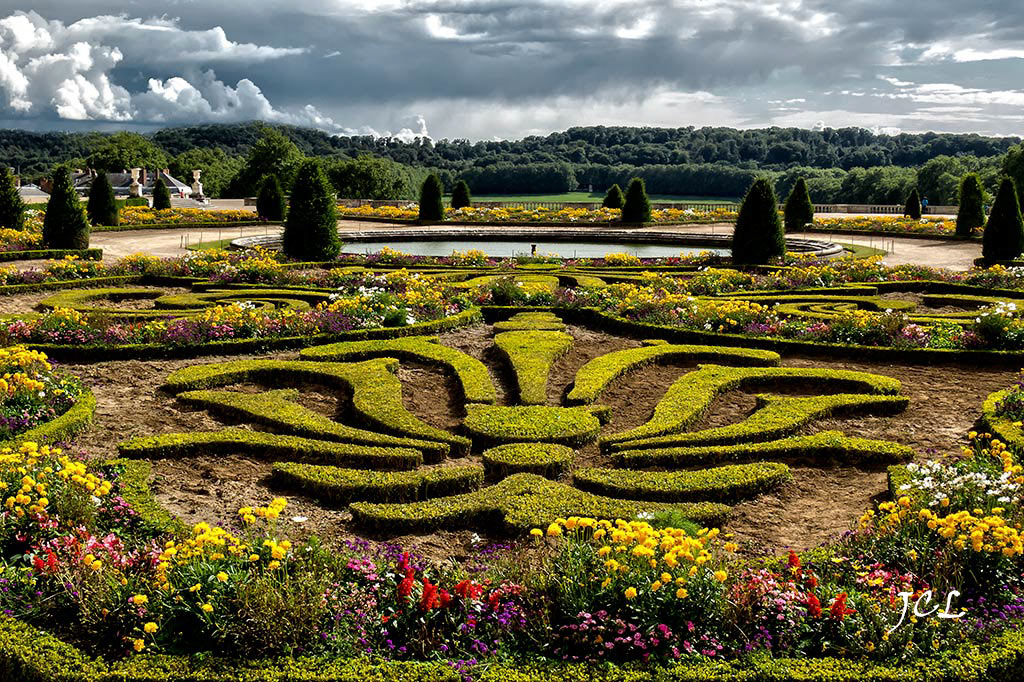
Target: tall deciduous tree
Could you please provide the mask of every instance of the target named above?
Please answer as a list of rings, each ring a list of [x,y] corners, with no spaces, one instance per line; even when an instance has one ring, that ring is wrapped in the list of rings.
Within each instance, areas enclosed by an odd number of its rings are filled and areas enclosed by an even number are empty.
[[[922,215],[922,209],[920,195],[916,186],[914,187],[907,198],[904,209],[904,216],[909,217],[915,220],[920,220]]]
[[[617,183],[611,186],[607,191],[605,196],[602,202],[602,206],[606,208],[621,209],[624,203],[624,198],[621,189]]]
[[[1012,260],[1018,257],[1024,249],[1024,226],[1015,184],[1011,178],[1004,177],[994,202],[983,236],[982,256],[987,263]]]
[[[646,192],[644,180],[636,176],[631,181],[627,190],[623,206],[621,219],[623,223],[645,223],[651,221],[651,211],[650,202]]]
[[[785,241],[782,224],[778,211],[778,203],[771,180],[767,178],[758,178],[752,184],[744,197],[735,226],[732,245],[732,258],[734,263],[743,265],[754,264],[764,264],[775,258],[783,256],[785,251]]]
[[[119,214],[112,187],[106,173],[100,172],[91,184],[87,206],[87,214],[91,225],[100,225],[115,226],[119,224]]]
[[[432,173],[424,181],[420,191],[419,210],[419,220],[424,221],[440,221],[444,220],[443,191],[443,187],[440,180],[437,175]]]
[[[984,191],[978,175],[974,173],[965,174],[960,182],[959,195],[959,204],[956,222],[956,234],[960,236],[971,236],[976,229],[983,227],[985,223],[984,204]]]
[[[286,212],[286,201],[276,175],[268,174],[262,180],[256,204],[257,214],[262,219],[275,222],[283,220]]]
[[[454,210],[471,206],[471,197],[469,185],[465,180],[459,180],[455,185],[452,192],[451,206]]]
[[[291,194],[291,200],[283,235],[283,251],[289,257],[304,261],[325,261],[334,259],[339,253],[341,245],[337,230],[336,200],[332,188],[319,163],[309,159],[300,166]]]
[[[802,230],[806,225],[813,222],[814,214],[814,207],[810,197],[805,178],[801,176],[796,181],[785,203],[784,212],[785,228],[787,232]]]
[[[4,166],[0,173],[0,227],[13,230],[22,230],[24,226],[24,204],[17,189],[14,176],[10,169]]]
[[[69,171],[66,167],[59,167],[54,175],[52,191],[45,214],[42,232],[44,245],[48,248],[59,249],[88,249],[89,239],[89,227],[87,219],[73,186]]]

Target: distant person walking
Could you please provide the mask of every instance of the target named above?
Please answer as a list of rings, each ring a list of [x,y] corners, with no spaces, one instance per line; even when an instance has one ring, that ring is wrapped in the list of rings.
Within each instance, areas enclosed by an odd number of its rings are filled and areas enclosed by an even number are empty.
[[[921,202],[922,210],[924,213],[927,209],[928,205],[928,201],[927,197],[922,197]]]

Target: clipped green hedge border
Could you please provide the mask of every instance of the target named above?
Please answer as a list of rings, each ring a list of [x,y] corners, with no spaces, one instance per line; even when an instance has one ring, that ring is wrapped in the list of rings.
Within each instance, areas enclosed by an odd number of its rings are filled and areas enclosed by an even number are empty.
[[[519,473],[531,473],[551,479],[558,479],[568,471],[575,457],[575,452],[571,448],[556,444],[530,443],[511,443],[486,450],[481,455],[487,476],[494,479],[501,479]]]
[[[39,249],[16,251],[0,251],[0,262],[4,262],[24,260],[49,259],[62,259],[68,256],[76,256],[84,260],[102,260],[102,249],[96,248],[90,248],[88,249]]]
[[[51,443],[68,440],[74,435],[88,427],[94,417],[96,405],[96,399],[93,393],[87,388],[83,388],[82,392],[77,398],[74,404],[65,412],[54,419],[32,428],[20,434],[15,438],[0,442],[0,446],[10,446],[16,443],[29,441],[41,443]]]
[[[465,493],[480,487],[484,478],[484,469],[476,465],[436,468],[424,471],[381,472],[288,462],[281,462],[273,464],[272,483],[312,496],[323,502],[335,505],[344,505],[357,500],[384,502],[409,502]]]
[[[149,481],[152,471],[151,463],[144,460],[116,459],[102,463],[101,468],[114,470],[117,474],[120,495],[137,513],[141,522],[156,532],[183,536],[188,534],[189,530],[185,524],[171,514],[157,502],[152,492]]]
[[[547,312],[525,312],[516,314],[507,320],[494,323],[493,328],[497,332],[510,331],[564,331],[567,325],[553,313]]]
[[[489,446],[528,441],[559,444],[574,447],[578,447],[597,439],[601,424],[599,419],[590,409],[578,407],[574,408],[535,406],[500,406],[468,405],[463,427],[478,445]]]
[[[983,404],[981,421],[987,430],[1004,443],[1019,456],[1024,454],[1024,428],[1015,424],[1013,420],[997,414],[996,405],[1010,392],[1010,388],[989,394]]]
[[[717,464],[721,462],[766,457],[823,459],[829,458],[852,463],[890,462],[909,460],[915,455],[912,448],[893,442],[849,437],[839,431],[824,431],[812,435],[791,437],[762,443],[745,443],[725,445],[621,450],[611,453],[616,466],[627,468],[638,468],[652,466],[674,467]]]
[[[755,496],[778,487],[792,478],[789,467],[785,464],[774,462],[757,462],[746,464],[733,464],[693,471],[655,472],[600,468],[585,468],[577,470],[573,476],[574,483],[583,490],[612,497],[670,502],[709,500],[720,502],[733,502]]]
[[[515,383],[515,390],[519,402],[526,405],[544,405],[547,401],[547,385],[551,368],[555,361],[567,353],[573,344],[573,337],[561,331],[508,331],[497,334],[493,341],[499,355],[512,367]]]

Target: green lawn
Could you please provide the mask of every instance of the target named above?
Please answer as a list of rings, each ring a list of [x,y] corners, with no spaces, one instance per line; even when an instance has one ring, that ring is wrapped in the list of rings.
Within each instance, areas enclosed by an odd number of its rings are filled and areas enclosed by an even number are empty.
[[[472,201],[532,202],[601,202],[604,197],[604,192],[595,192],[577,191],[560,194],[514,195],[472,195]],[[690,202],[703,203],[726,204],[738,203],[738,199],[715,197],[660,195],[649,195],[651,202],[661,202],[684,203]]]

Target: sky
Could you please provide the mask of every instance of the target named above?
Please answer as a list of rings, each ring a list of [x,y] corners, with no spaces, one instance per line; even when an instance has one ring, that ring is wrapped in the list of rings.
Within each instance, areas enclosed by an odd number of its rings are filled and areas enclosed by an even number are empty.
[[[315,127],[334,134],[427,135],[435,139],[513,139],[585,125],[784,127],[864,127],[880,132],[972,132],[1024,136],[1024,2],[1013,0],[671,0],[175,0],[148,1],[52,0],[0,2],[0,126],[36,130],[147,130],[172,125],[259,120]]]

